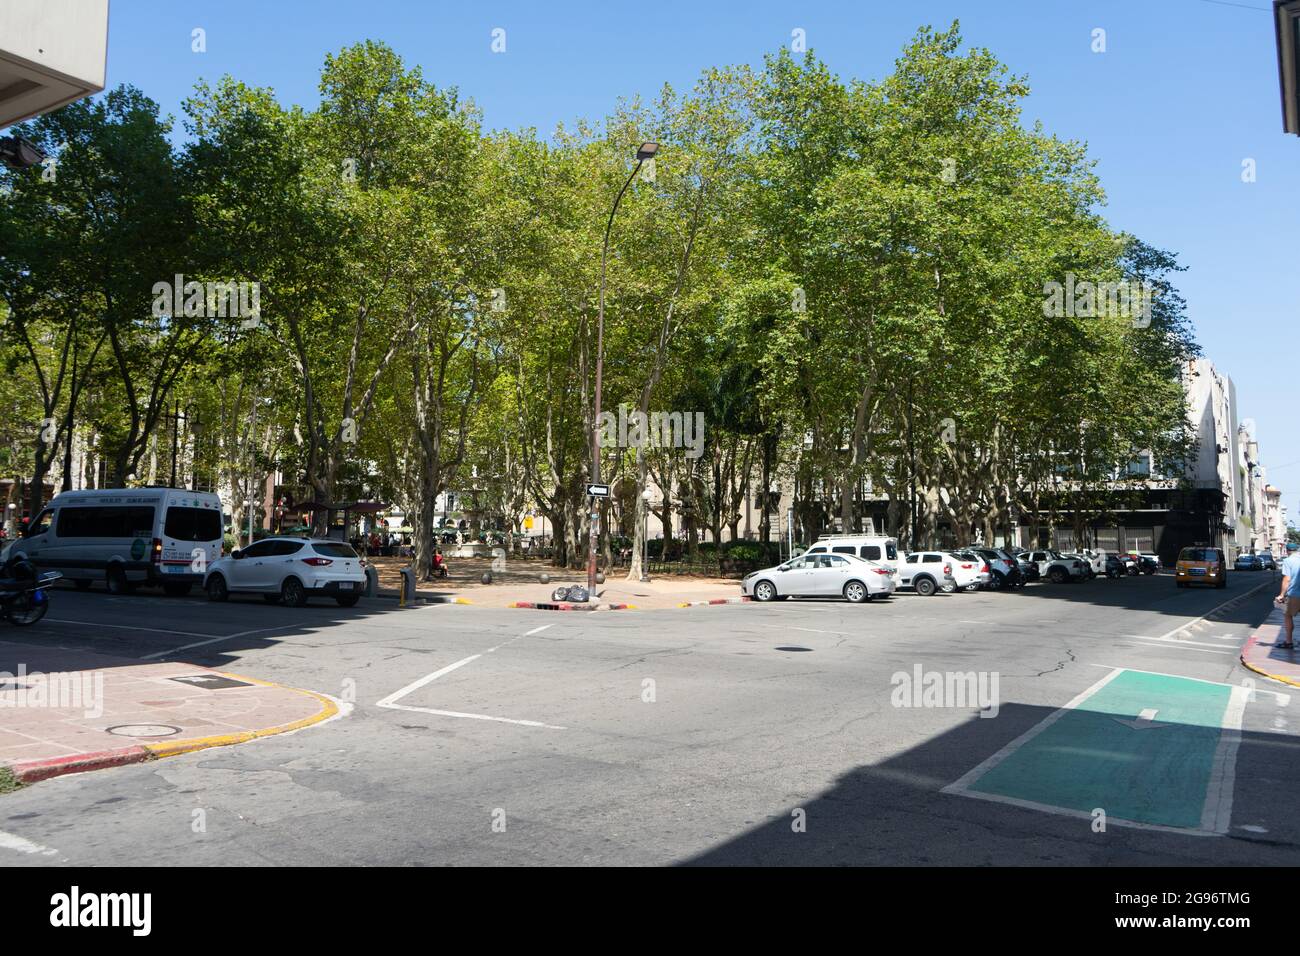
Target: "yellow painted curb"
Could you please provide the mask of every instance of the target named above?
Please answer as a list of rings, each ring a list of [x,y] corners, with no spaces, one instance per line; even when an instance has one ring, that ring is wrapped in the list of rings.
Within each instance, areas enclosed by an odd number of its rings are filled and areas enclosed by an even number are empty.
[[[468,599],[461,597],[453,599],[452,603],[467,605],[472,605],[473,602]]]
[[[216,747],[222,747],[289,732],[321,722],[338,714],[338,707],[333,701],[323,695],[310,691],[231,673],[214,671],[222,676],[244,681],[257,685],[287,690],[314,698],[323,705],[317,714],[281,725],[249,731],[222,734],[184,740],[141,745],[154,757],[161,758]]]
[[[1295,687],[1300,687],[1300,682],[1278,675],[1272,674],[1248,662],[1244,658],[1240,658],[1241,662],[1247,669],[1273,680]]]

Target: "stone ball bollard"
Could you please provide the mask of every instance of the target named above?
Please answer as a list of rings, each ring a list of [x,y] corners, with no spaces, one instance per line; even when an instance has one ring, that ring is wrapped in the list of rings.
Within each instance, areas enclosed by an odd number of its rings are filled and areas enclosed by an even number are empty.
[[[544,585],[550,583],[550,574],[543,572],[539,574],[539,582]]]
[[[487,585],[492,584],[492,573],[489,571],[485,571],[481,576],[480,580],[482,584]]]

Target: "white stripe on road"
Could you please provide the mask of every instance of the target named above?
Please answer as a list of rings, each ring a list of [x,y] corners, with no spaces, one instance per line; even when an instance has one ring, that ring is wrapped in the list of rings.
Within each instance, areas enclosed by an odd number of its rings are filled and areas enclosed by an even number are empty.
[[[0,848],[11,850],[30,855],[39,854],[48,856],[58,854],[57,850],[36,843],[19,836],[0,830]]]
[[[398,704],[397,701],[441,677],[523,637],[531,636],[547,629],[554,624],[546,624],[481,652],[454,662],[409,684],[377,702],[376,707],[423,713],[440,716],[489,721],[549,729],[566,729],[566,728],[537,721],[452,711],[408,705]]]
[[[139,660],[150,660],[178,653],[199,647],[263,633],[300,626],[296,623],[272,627],[245,631],[201,641],[142,656]]]
[[[1206,653],[1229,656],[1234,656],[1239,652],[1226,650],[1210,649],[1193,646],[1186,646],[1184,649],[1191,652]],[[1149,641],[1139,641],[1142,645],[1160,648],[1166,648],[1177,645],[1187,645],[1194,642],[1178,641],[1161,642]]]
[[[46,617],[45,620],[54,623],[70,624],[82,626],[140,631],[162,634],[198,637],[209,637],[212,635],[185,631],[157,629],[144,627],[108,624],[100,622],[90,622],[51,618]]]
[[[1264,587],[1270,586],[1272,582],[1264,582],[1259,585],[1229,599],[1192,621],[1178,626],[1155,639],[1160,640],[1170,638],[1189,627],[1193,626],[1227,606],[1252,594]]]

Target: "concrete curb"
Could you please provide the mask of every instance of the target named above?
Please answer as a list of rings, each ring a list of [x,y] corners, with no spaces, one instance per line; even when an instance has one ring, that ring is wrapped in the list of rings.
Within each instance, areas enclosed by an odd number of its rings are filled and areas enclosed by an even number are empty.
[[[684,602],[677,604],[676,607],[681,608],[701,606],[705,606],[748,603],[752,601],[752,598],[748,596],[743,596],[739,598],[733,598],[713,599],[704,601]]]
[[[284,724],[260,729],[159,743],[130,745],[126,747],[69,756],[13,763],[8,768],[19,782],[25,785],[58,776],[132,764],[217,747],[227,746],[285,733],[319,723],[339,714],[338,706],[329,698],[314,692],[227,672],[212,671],[223,676],[262,686],[273,687],[312,697],[322,704],[321,709],[314,715]]]
[[[1300,687],[1300,682],[1284,676],[1271,673],[1259,666],[1250,662],[1246,658],[1249,651],[1256,643],[1257,631],[1249,637],[1240,654],[1240,660],[1243,666],[1253,672],[1275,681],[1294,687]]]
[[[640,609],[635,605],[627,604],[578,604],[566,602],[557,603],[545,602],[514,602],[506,606],[512,608],[567,611],[583,611]]]

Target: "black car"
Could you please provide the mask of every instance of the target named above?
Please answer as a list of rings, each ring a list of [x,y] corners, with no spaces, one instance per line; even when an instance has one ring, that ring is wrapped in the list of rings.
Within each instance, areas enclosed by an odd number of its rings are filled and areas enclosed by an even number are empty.
[[[1119,578],[1124,577],[1127,573],[1127,564],[1114,554],[1108,554],[1105,558],[1104,575],[1109,578]]]

